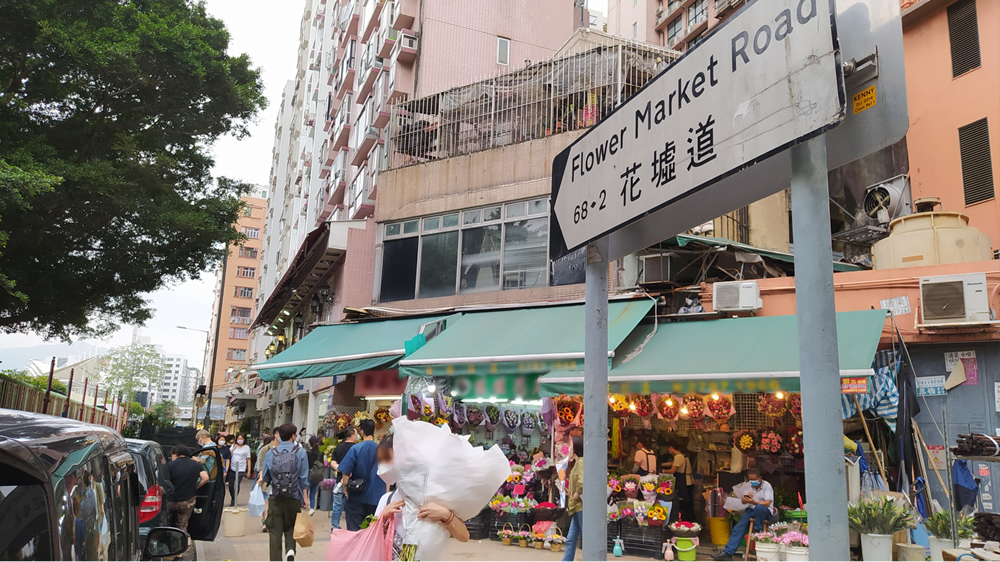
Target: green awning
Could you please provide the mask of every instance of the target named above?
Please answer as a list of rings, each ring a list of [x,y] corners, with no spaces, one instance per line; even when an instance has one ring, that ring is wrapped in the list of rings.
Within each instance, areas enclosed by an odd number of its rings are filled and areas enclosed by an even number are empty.
[[[400,362],[400,376],[415,376],[499,375],[544,373],[554,370],[575,370],[583,368],[584,346],[584,305],[567,305],[468,313],[422,348]],[[648,297],[634,300],[610,302],[608,312],[608,337],[610,350],[615,350],[653,306],[653,300]]]
[[[799,353],[796,315],[667,323],[655,327],[645,325],[635,331],[620,347],[609,373],[609,392],[623,393],[752,392],[782,390],[795,391],[799,389]],[[840,370],[842,377],[866,377],[873,374],[872,364],[887,316],[883,309],[837,313]],[[558,371],[549,373],[540,379],[543,395],[583,394],[583,372]]]
[[[406,354],[405,343],[420,334],[423,326],[441,319],[437,318],[407,318],[317,327],[298,342],[269,360],[252,368],[257,369],[261,380],[268,381],[324,377],[351,374],[366,370],[391,368]]]
[[[696,235],[681,234],[674,237],[678,246],[683,247],[692,242],[697,242],[712,246],[727,246],[737,250],[756,254],[783,262],[794,263],[794,255],[786,253],[762,249],[745,244],[721,238]],[[865,268],[857,265],[834,261],[833,268],[835,272],[860,271],[866,270]]]

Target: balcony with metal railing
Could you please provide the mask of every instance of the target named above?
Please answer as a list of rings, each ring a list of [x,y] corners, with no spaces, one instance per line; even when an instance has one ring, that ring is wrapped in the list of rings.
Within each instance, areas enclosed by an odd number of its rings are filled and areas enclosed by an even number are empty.
[[[350,200],[347,206],[348,214],[351,220],[360,220],[370,217],[374,211],[374,202],[372,188],[374,184],[372,176],[366,166],[359,170],[351,186],[350,193]]]
[[[376,36],[375,43],[377,47],[377,55],[383,58],[389,58],[391,54],[400,32],[394,29],[389,22],[393,2],[388,2],[389,6],[382,10],[381,19],[379,27]]]
[[[715,0],[714,4],[715,6],[715,15],[718,19],[724,17],[728,12],[733,11],[745,2],[745,0]]]
[[[381,129],[387,125],[390,117],[390,101],[387,95],[388,90],[389,76],[389,72],[383,72],[378,75],[375,81],[372,92],[373,124],[375,127]]]
[[[663,7],[657,10],[657,17],[656,30],[662,30],[666,23],[674,18],[675,15],[682,13],[681,9],[684,5],[686,0],[671,0]]]
[[[362,57],[357,74],[356,92],[358,99],[365,99],[371,91],[376,79],[384,70],[384,60],[375,54],[375,43],[372,42]]]

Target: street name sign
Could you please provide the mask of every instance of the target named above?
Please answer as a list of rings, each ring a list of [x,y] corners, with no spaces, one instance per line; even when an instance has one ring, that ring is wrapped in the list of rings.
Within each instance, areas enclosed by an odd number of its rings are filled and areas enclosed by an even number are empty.
[[[748,5],[556,157],[553,163],[552,256],[557,258],[666,206],[690,198],[706,187],[838,125],[846,115],[846,94],[838,44],[834,0],[767,0]],[[704,222],[735,208],[728,199],[706,201],[691,213]],[[788,185],[774,182],[765,195],[782,190]]]

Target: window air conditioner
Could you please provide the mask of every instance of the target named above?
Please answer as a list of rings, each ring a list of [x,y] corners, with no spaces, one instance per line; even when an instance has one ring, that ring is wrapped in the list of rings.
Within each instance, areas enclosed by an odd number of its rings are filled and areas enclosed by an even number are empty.
[[[652,284],[669,282],[671,277],[671,254],[656,254],[654,255],[644,255],[640,256],[642,267],[641,284]]]
[[[755,281],[737,281],[733,282],[720,282],[713,285],[713,309],[718,312],[737,311],[756,311],[762,308],[762,301],[760,297],[759,284]]]
[[[920,278],[921,317],[923,326],[933,326],[969,323],[986,323],[993,320],[989,305],[985,273],[969,273],[971,274],[937,276]]]

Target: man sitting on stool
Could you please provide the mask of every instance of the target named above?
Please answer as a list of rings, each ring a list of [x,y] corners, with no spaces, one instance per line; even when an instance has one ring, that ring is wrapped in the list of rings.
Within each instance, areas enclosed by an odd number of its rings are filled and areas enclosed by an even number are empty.
[[[754,522],[754,532],[760,532],[765,522],[771,519],[776,512],[772,507],[773,499],[773,489],[769,483],[762,480],[759,469],[751,468],[746,471],[750,483],[754,490],[753,496],[748,494],[741,498],[742,503],[747,506],[740,519],[733,528],[730,540],[722,552],[712,556],[716,560],[731,560],[748,529],[751,517]]]

